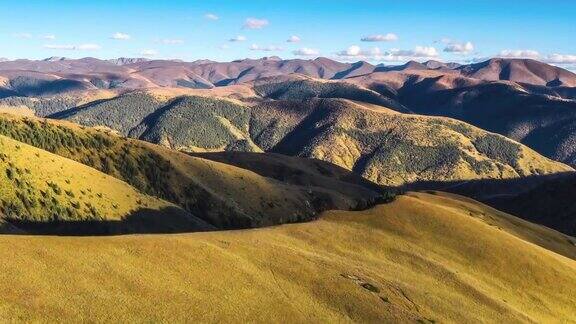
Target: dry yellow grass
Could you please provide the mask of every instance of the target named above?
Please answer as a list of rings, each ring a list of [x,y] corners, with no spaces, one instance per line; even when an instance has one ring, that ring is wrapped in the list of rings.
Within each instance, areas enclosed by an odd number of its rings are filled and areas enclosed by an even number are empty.
[[[60,220],[73,221],[93,221],[120,220],[143,208],[158,211],[168,208],[185,213],[178,207],[165,201],[141,193],[126,183],[82,164],[0,135],[0,201],[4,212],[10,204],[21,204],[20,194],[33,201],[26,210],[22,209],[9,216],[22,220],[40,222],[50,221],[53,214],[46,202],[51,200],[64,209],[57,211]],[[64,217],[65,208],[76,212]]]
[[[576,252],[568,237],[497,212],[480,204],[453,196],[410,193],[389,204],[362,212],[328,212],[317,222],[253,230],[173,235],[146,235],[94,238],[1,236],[0,242],[0,297],[0,317],[5,321],[28,321],[165,322],[182,321],[333,322],[363,321],[372,322],[569,322],[574,320],[576,307],[576,261],[535,244],[535,238],[541,239],[544,246],[575,258]]]

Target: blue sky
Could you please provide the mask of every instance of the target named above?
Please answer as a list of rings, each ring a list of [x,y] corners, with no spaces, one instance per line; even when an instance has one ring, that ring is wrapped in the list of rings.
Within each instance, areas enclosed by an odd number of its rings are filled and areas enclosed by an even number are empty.
[[[128,57],[177,58],[186,60],[207,59],[226,61],[248,57],[253,58],[275,55],[285,58],[326,56],[344,61],[366,60],[377,63],[392,63],[415,59],[421,61],[436,59],[447,61],[471,61],[493,56],[530,57],[561,65],[576,66],[576,1],[436,1],[317,1],[313,0],[267,1],[152,1],[148,0],[84,1],[25,1],[0,0],[0,57],[40,59],[51,56],[112,58],[121,56]],[[292,35],[294,42],[286,42]]]

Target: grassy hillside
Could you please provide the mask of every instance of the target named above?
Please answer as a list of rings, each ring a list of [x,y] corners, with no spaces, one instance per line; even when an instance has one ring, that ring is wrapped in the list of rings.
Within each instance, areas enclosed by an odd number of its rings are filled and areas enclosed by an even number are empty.
[[[69,119],[74,122],[79,122],[88,126],[98,126],[102,125],[113,129],[127,136],[129,131],[140,123],[145,117],[159,109],[165,103],[146,93],[142,92],[133,92],[110,99],[91,102],[83,106],[60,113],[53,116],[55,118]]]
[[[236,150],[262,152],[253,142],[249,135],[250,108],[229,100],[218,100],[197,96],[185,96],[174,100],[168,105],[148,116],[136,127],[129,132],[130,137],[139,138],[154,143],[161,143],[171,148],[188,151],[213,151]]]
[[[384,198],[380,189],[340,181],[335,187],[287,184],[237,167],[190,156],[158,146],[139,141],[126,139],[93,129],[86,129],[70,124],[4,115],[0,119],[0,133],[7,136],[87,165],[127,182],[143,192],[170,201],[219,228],[237,228],[254,227],[314,219],[318,212],[328,209],[351,209],[364,208]]]
[[[106,237],[97,238],[43,237],[26,237],[26,244],[21,244],[22,237],[0,236],[0,257],[11,262],[0,263],[0,295],[0,316],[7,321],[121,321],[125,322],[188,321],[294,321],[421,322],[571,322],[576,308],[576,269],[574,239],[495,211],[477,203],[451,196],[409,193],[392,203],[361,212],[328,212],[317,222],[254,230],[173,235]]]
[[[187,212],[176,206],[156,198],[142,194],[126,183],[79,163],[16,141],[4,136],[0,136],[0,217],[1,231],[10,233],[27,232],[41,232],[68,233],[78,235],[85,232],[94,234],[135,232],[144,231],[150,232],[180,231],[192,231],[212,228],[207,224],[200,221]]]
[[[459,83],[455,82],[448,87],[443,87],[441,82],[442,78],[421,76],[419,82],[412,84],[410,80],[418,77],[414,76],[404,83],[397,86],[398,94],[393,98],[418,114],[442,116],[456,118],[486,130],[501,134],[526,145],[545,156],[573,166],[576,165],[576,155],[574,131],[576,127],[576,102],[573,97],[563,95],[561,89],[533,86],[508,82],[495,82],[465,85],[470,79],[464,79]],[[386,79],[366,84],[362,81],[358,83],[375,89],[389,83]]]
[[[488,178],[510,178],[572,170],[571,168],[543,157],[523,145],[452,119],[402,114],[377,106],[336,99],[322,99],[303,101],[278,101],[259,105],[253,108],[250,131],[255,143],[265,150],[284,154],[315,158],[328,161],[353,171],[372,181],[385,185],[400,185],[411,182],[427,180],[443,181]]]
[[[120,131],[131,136],[179,150],[193,152],[228,151],[275,152],[294,156],[311,157],[337,164],[382,185],[398,185],[425,180],[444,181],[490,178],[496,179],[553,173],[573,169],[552,161],[517,143],[460,122],[445,118],[401,114],[378,105],[342,99],[318,99],[319,96],[350,97],[342,94],[343,89],[332,90],[333,82],[302,80],[275,84],[257,85],[261,95],[281,100],[261,99],[248,105],[235,101],[197,96],[185,96],[173,99],[165,105],[140,109],[132,103],[123,105],[126,95],[113,104],[115,98],[105,105],[110,107],[86,106],[66,118],[88,125],[103,125]],[[118,126],[116,120],[129,121],[128,126]],[[149,100],[141,98],[133,102],[146,104]],[[308,97],[306,100],[290,100],[285,98]]]
[[[388,107],[397,111],[407,112],[407,109],[392,99],[375,91],[349,83],[334,81],[317,80],[309,78],[298,79],[278,82],[273,78],[267,80],[258,82],[254,88],[257,94],[265,98],[269,98],[277,100],[302,100],[316,98],[336,98],[354,100]]]

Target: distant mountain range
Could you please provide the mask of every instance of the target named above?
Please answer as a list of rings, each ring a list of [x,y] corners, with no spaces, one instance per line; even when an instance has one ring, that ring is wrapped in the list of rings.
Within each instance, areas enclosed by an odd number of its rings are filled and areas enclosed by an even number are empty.
[[[109,60],[101,60],[93,58],[71,59],[53,57],[41,61],[19,60],[0,62],[0,76],[10,80],[10,89],[21,95],[40,94],[49,94],[61,91],[82,90],[110,88],[133,89],[159,87],[209,88],[255,81],[266,77],[287,75],[296,73],[316,78],[341,80],[373,73],[407,71],[432,71],[484,81],[509,81],[534,85],[559,87],[564,86],[576,86],[576,75],[568,71],[533,60],[507,59],[494,59],[480,63],[468,65],[430,61],[423,63],[411,62],[398,66],[373,65],[367,62],[343,63],[325,58],[319,58],[312,60],[282,60],[276,57],[271,57],[260,59],[247,59],[223,63],[204,60],[189,62],[170,60],[150,60],[143,58],[121,58]]]

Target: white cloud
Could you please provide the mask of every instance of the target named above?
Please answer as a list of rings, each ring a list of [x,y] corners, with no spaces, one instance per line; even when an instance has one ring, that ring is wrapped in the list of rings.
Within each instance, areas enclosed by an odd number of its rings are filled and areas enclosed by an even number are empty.
[[[390,50],[390,54],[395,56],[415,58],[429,58],[438,57],[439,55],[435,47],[420,46],[416,46],[413,50],[404,50],[394,49]]]
[[[110,36],[111,39],[120,40],[127,40],[131,39],[131,36],[127,34],[119,32],[116,32]]]
[[[79,50],[84,51],[84,50],[88,51],[93,50],[100,50],[101,48],[102,47],[96,44],[91,44],[71,45],[64,45],[52,44],[48,44],[43,46],[43,47],[47,49],[62,50]]]
[[[64,50],[76,50],[76,46],[72,45],[51,45],[50,44],[42,46],[47,49]]]
[[[162,39],[160,42],[163,44],[170,45],[174,45],[183,44],[184,42],[183,40],[179,39]]]
[[[359,59],[375,61],[393,61],[395,62],[413,60],[437,58],[439,55],[437,50],[433,47],[418,46],[411,50],[392,49],[384,53],[380,48],[376,47],[366,50],[365,50],[358,46],[354,45],[345,50],[337,52],[336,55],[340,58],[360,60]]]
[[[297,56],[316,56],[320,55],[320,53],[319,51],[315,49],[309,48],[304,47],[293,51],[292,53]]]
[[[562,54],[552,54],[547,56],[544,60],[545,62],[553,64],[576,64],[576,55]]]
[[[352,57],[357,57],[363,55],[362,49],[358,46],[354,45],[352,46],[351,46],[347,49],[343,51],[336,53],[337,56]]]
[[[101,48],[102,47],[96,44],[80,44],[82,45],[78,45],[77,48],[79,50],[100,50]]]
[[[230,42],[242,42],[247,40],[247,38],[245,36],[239,35],[233,38],[229,39]]]
[[[366,59],[374,59],[383,55],[382,51],[377,47],[367,50],[363,50],[360,46],[354,45],[349,47],[345,50],[337,52],[336,55],[339,57],[343,58]]]
[[[152,57],[157,55],[159,53],[156,50],[152,49],[145,49],[140,52],[140,55],[146,57]]]
[[[287,42],[292,43],[296,43],[301,41],[301,38],[299,36],[294,35],[290,36],[287,40]]]
[[[503,58],[523,58],[536,59],[540,59],[541,57],[540,53],[538,51],[532,50],[503,50],[496,56]]]
[[[15,38],[26,39],[30,39],[34,36],[32,34],[28,33],[16,33],[11,35]]]
[[[367,36],[362,38],[361,41],[366,42],[386,42],[395,41],[399,39],[399,38],[396,34],[392,33],[389,33],[385,34],[380,34]]]
[[[469,41],[465,43],[457,43],[451,42],[444,48],[444,52],[446,52],[458,54],[468,54],[474,51],[474,44]]]
[[[243,26],[244,28],[253,29],[260,29],[269,25],[269,21],[267,19],[247,18]]]
[[[564,54],[554,53],[546,55],[542,54],[535,50],[521,50],[503,50],[495,56],[497,57],[504,58],[531,59],[536,60],[546,63],[561,66],[568,69],[574,69],[574,64],[576,64],[576,54]],[[475,62],[482,61],[486,60],[488,58],[478,58],[474,60]]]
[[[229,45],[225,44],[223,44],[218,47],[218,48],[222,50],[224,50],[229,49]]]
[[[261,46],[254,44],[252,44],[249,49],[255,51],[282,51],[283,49],[282,47],[274,46],[275,45],[267,46]]]
[[[44,39],[49,40],[55,40],[56,38],[56,36],[51,34],[48,34],[41,37]]]
[[[209,20],[214,20],[214,21],[219,19],[220,18],[216,15],[212,13],[207,13],[204,17]]]

